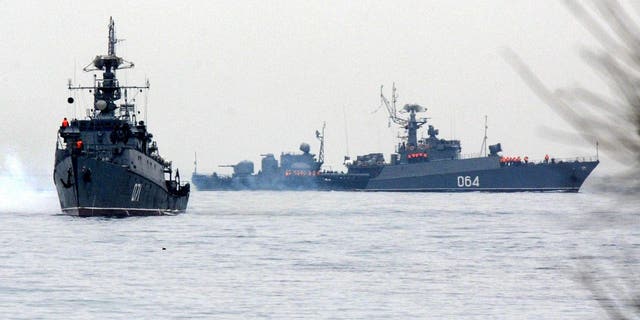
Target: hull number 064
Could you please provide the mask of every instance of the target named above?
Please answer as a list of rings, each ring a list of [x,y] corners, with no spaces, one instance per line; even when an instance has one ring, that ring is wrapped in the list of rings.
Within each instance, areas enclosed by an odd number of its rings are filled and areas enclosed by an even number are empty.
[[[457,186],[460,187],[478,187],[480,186],[479,177],[477,176],[473,177],[469,176],[458,176],[457,179]]]

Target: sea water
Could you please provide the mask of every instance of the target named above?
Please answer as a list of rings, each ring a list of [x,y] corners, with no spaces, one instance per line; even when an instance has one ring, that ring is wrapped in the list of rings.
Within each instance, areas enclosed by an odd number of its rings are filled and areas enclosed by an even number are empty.
[[[575,194],[555,193],[462,193],[268,192],[192,192],[188,212],[173,216],[116,219],[61,216],[55,191],[36,191],[13,200],[17,195],[3,194],[0,207],[0,319],[523,319],[606,319],[608,308],[633,313],[630,299],[636,292],[640,258],[639,203],[637,199],[587,191]]]

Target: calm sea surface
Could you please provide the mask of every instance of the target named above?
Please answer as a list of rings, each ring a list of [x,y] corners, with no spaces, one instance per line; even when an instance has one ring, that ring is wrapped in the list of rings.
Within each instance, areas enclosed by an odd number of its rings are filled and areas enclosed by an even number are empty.
[[[454,319],[604,319],[607,315],[593,294],[603,291],[601,304],[614,304],[627,311],[627,294],[637,293],[640,266],[640,206],[637,197],[620,198],[598,193],[435,194],[427,193],[263,192],[193,192],[187,213],[174,216],[117,219],[77,218],[61,215],[54,191],[0,195],[0,319]]]

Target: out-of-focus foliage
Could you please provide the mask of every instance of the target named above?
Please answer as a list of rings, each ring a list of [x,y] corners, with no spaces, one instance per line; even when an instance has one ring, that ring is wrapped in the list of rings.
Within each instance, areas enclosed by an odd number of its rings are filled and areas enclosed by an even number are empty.
[[[596,1],[590,2],[566,1],[566,5],[576,18],[595,38],[597,46],[583,49],[582,57],[589,66],[598,72],[608,89],[608,95],[589,88],[578,87],[553,90],[549,89],[544,83],[514,52],[507,50],[505,56],[507,60],[536,94],[555,111],[578,130],[583,137],[590,141],[598,141],[601,147],[611,158],[631,167],[637,171],[640,163],[640,27],[628,10],[634,10],[636,14],[640,12],[640,3],[631,1],[624,8],[618,1]]]
[[[633,197],[625,199],[636,201],[640,185],[640,29],[638,22],[640,14],[640,2],[636,1],[625,2],[596,0],[590,2],[567,0],[565,5],[574,16],[590,33],[596,41],[597,45],[583,50],[582,57],[589,66],[600,75],[602,81],[607,87],[606,93],[596,92],[593,88],[579,87],[551,90],[544,83],[513,51],[505,50],[505,57],[531,89],[548,105],[564,119],[575,127],[584,138],[590,141],[597,141],[610,158],[628,166],[631,170],[623,176],[613,176],[601,181],[600,186],[619,194],[623,194]],[[640,294],[637,283],[621,283],[616,275],[629,274],[630,270],[608,270],[605,266],[593,263],[579,266],[579,280],[591,293],[610,319],[636,319],[640,314]],[[623,258],[627,260],[634,259],[631,253]],[[598,224],[603,217],[599,216]]]

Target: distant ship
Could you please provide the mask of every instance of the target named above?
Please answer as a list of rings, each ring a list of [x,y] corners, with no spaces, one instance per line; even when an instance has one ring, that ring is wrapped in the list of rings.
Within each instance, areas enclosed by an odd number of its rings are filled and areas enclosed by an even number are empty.
[[[70,90],[88,90],[93,93],[93,108],[87,111],[87,118],[83,120],[74,119],[68,122],[65,117],[58,132],[53,176],[62,211],[67,214],[81,216],[109,216],[158,215],[185,211],[189,197],[190,184],[181,184],[178,169],[173,176],[172,163],[164,160],[159,154],[157,145],[143,121],[137,121],[136,117],[137,111],[133,101],[128,99],[128,91],[139,92],[149,89],[148,80],[145,86],[121,86],[115,75],[116,69],[132,68],[134,64],[116,56],[115,47],[116,43],[114,21],[110,18],[107,55],[98,55],[83,71],[103,70],[103,79],[95,78],[93,86],[85,87],[68,85]],[[124,97],[124,103],[115,104]],[[73,103],[74,99],[70,97],[67,102]]]
[[[389,114],[390,120],[406,130],[406,134],[397,145],[395,153],[391,154],[390,162],[386,162],[381,152],[358,156],[354,162],[347,164],[347,175],[366,174],[368,178],[366,185],[358,190],[373,191],[438,191],[449,192],[472,191],[510,192],[523,191],[556,191],[577,192],[583,183],[598,164],[599,159],[577,159],[568,160],[550,159],[547,154],[544,160],[534,163],[526,158],[501,156],[502,149],[499,143],[488,147],[490,154],[467,157],[461,156],[461,145],[459,140],[438,139],[439,130],[429,124],[427,131],[428,137],[418,139],[418,130],[427,123],[426,118],[417,119],[417,114],[427,109],[417,104],[406,104],[401,111],[409,115],[405,118],[400,117],[396,108],[397,93],[394,84],[391,103],[381,92],[380,97]],[[482,149],[486,151],[486,132]]]
[[[365,183],[368,178],[368,174],[356,175],[346,175],[334,172],[320,171],[324,161],[324,125],[321,131],[316,131],[316,137],[320,140],[320,145],[318,157],[310,152],[310,144],[302,143],[298,149],[303,153],[281,153],[279,162],[272,153],[262,154],[261,169],[258,173],[254,173],[254,163],[247,160],[241,161],[234,165],[224,165],[220,167],[232,167],[234,172],[230,175],[223,175],[215,172],[210,175],[202,174],[197,172],[197,162],[191,181],[198,190],[229,190],[233,191],[242,190],[343,190],[353,189],[357,187],[364,187]]]

